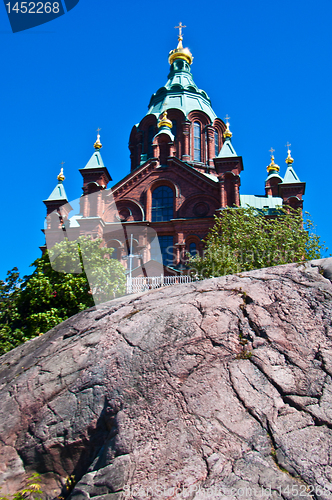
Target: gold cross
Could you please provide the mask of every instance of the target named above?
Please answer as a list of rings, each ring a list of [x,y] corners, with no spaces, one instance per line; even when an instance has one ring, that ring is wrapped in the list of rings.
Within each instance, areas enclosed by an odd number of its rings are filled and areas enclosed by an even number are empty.
[[[65,164],[64,160],[63,162],[62,160],[61,164],[63,168],[63,164]]]
[[[271,156],[274,154],[272,153],[276,151],[271,147],[271,149],[269,150],[271,154]]]
[[[224,119],[227,121],[225,122],[229,122],[230,118],[228,115],[228,113]]]
[[[180,25],[173,28],[178,29],[179,29],[179,37],[182,37],[182,29],[186,27],[184,24],[183,26],[181,21],[179,24]]]
[[[287,144],[285,146],[289,149],[291,145],[288,141]]]
[[[101,129],[102,128],[99,128],[97,129],[98,135],[99,133]]]

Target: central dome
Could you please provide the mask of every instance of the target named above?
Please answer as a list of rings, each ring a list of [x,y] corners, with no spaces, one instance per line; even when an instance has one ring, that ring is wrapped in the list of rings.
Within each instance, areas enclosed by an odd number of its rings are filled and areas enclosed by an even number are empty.
[[[212,123],[217,117],[212,108],[210,99],[204,90],[199,89],[193,80],[190,68],[193,57],[189,49],[182,46],[182,36],[179,40],[178,47],[170,52],[169,61],[171,65],[167,83],[151,96],[147,115],[152,114],[158,118],[164,109],[178,109],[182,111],[186,117],[192,111],[197,110],[205,112]]]

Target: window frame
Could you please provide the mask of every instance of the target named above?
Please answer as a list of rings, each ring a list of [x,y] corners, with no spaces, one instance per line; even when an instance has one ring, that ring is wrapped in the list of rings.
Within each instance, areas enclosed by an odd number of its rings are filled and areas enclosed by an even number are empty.
[[[161,184],[153,189],[151,193],[151,222],[166,222],[174,218],[174,192],[172,188],[166,184]],[[154,200],[161,200],[161,206],[158,207],[158,203],[154,206]],[[170,196],[165,196],[165,191],[169,193]],[[157,193],[161,192],[161,198]],[[161,216],[157,215],[161,212]],[[158,197],[156,199],[156,192]]]
[[[196,120],[193,123],[193,161],[197,162],[202,163],[202,126],[200,122]],[[199,131],[199,136],[195,135],[197,130]],[[199,145],[199,148],[196,147],[196,145]],[[195,155],[197,151],[199,154]]]

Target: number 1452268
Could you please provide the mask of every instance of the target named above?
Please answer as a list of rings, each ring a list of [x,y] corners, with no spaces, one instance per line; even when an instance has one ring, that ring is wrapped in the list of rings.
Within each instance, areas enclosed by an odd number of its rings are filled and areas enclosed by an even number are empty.
[[[28,2],[22,1],[24,2],[10,2],[6,4],[7,9],[9,14],[13,12],[25,14],[26,13],[30,14],[59,13],[60,9],[59,2]]]

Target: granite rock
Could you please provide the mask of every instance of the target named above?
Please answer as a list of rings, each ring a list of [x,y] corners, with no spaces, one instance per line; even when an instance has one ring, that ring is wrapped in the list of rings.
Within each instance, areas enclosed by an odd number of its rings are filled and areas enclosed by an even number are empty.
[[[332,288],[329,271],[332,262],[324,260],[302,265],[292,264],[165,288],[115,300],[72,317],[44,335],[26,343],[0,358],[0,483],[2,494],[17,492],[34,471],[41,474],[43,488],[49,498],[70,495],[73,500],[167,499],[172,498],[200,499],[283,498],[291,500],[311,497],[329,500],[332,494]],[[75,487],[66,489],[66,479],[75,475]]]

